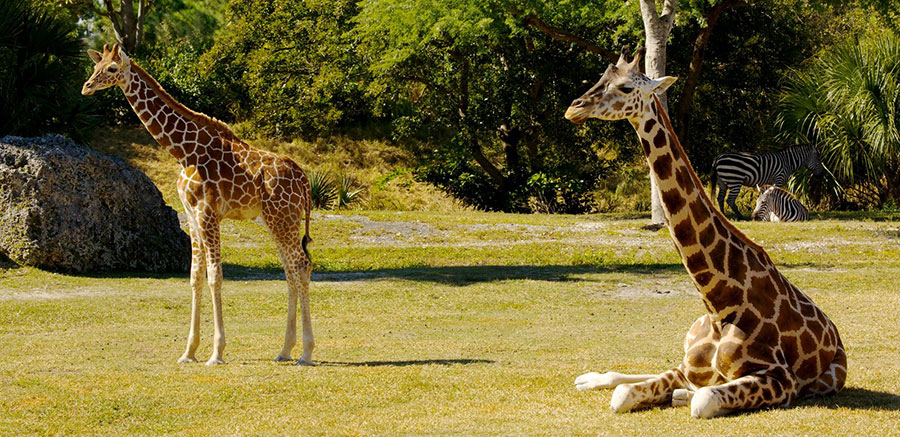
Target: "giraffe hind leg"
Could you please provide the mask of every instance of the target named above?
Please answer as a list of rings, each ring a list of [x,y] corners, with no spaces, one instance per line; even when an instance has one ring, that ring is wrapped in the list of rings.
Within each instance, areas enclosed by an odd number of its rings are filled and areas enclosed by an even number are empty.
[[[314,343],[309,304],[309,286],[311,270],[311,263],[304,248],[304,233],[299,220],[291,220],[299,215],[280,207],[278,208],[264,209],[264,220],[277,244],[280,256],[283,264],[288,285],[288,302],[284,344],[281,352],[276,356],[276,361],[292,361],[291,352],[296,344],[296,332],[297,302],[300,301],[303,342],[303,350],[301,359],[296,362],[300,365],[313,365],[312,354]]]
[[[804,394],[808,396],[823,396],[837,393],[842,389],[845,383],[846,373],[847,357],[842,345],[838,344],[837,350],[830,366],[811,386],[806,389]]]

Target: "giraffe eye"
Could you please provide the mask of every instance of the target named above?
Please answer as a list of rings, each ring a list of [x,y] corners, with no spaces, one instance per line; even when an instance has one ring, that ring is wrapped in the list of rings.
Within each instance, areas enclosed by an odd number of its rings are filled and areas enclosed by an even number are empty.
[[[111,73],[116,73],[118,69],[117,66],[109,66],[107,69],[108,72]]]
[[[626,85],[624,85],[619,88],[619,89],[622,93],[626,94],[630,94],[633,90],[633,87]]]

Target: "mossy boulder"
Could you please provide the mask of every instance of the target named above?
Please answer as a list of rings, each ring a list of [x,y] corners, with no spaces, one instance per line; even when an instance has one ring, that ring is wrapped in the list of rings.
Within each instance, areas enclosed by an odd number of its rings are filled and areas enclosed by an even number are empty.
[[[60,135],[48,135],[43,137],[27,138],[9,136],[0,138],[0,253],[17,263],[52,270],[84,273],[117,271],[186,272],[190,264],[190,239],[180,227],[177,213],[164,202],[159,191],[146,175],[117,158],[101,154],[83,147]]]

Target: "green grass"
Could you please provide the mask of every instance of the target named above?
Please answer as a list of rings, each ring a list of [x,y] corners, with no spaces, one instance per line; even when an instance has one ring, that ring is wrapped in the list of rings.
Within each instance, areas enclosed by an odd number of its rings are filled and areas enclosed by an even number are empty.
[[[311,290],[319,367],[298,367],[273,362],[282,342],[286,289],[273,245],[259,223],[227,221],[223,229],[225,261],[224,306],[228,342],[225,366],[177,365],[188,328],[190,299],[187,275],[140,275],[70,276],[3,264],[0,269],[0,434],[352,434],[512,434],[657,435],[764,434],[887,435],[896,432],[900,417],[900,325],[894,312],[900,308],[895,278],[900,277],[900,236],[895,223],[882,217],[848,216],[800,224],[738,223],[750,236],[765,245],[787,276],[813,298],[838,325],[850,358],[847,390],[835,397],[800,402],[793,408],[755,412],[706,421],[692,420],[686,408],[659,408],[618,416],[607,410],[611,391],[576,392],[573,378],[586,371],[659,372],[679,362],[684,332],[703,309],[664,231],[653,233],[637,230],[646,220],[609,216],[565,216],[422,212],[354,211],[314,214],[311,250],[317,268]],[[199,358],[205,359],[211,348],[210,304],[205,294]]]

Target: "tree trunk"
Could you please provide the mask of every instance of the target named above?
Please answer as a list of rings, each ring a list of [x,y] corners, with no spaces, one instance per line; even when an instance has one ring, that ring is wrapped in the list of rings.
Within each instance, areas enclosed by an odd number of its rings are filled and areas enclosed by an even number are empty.
[[[665,0],[661,16],[657,13],[655,0],[640,0],[641,12],[645,30],[646,43],[645,66],[645,74],[651,78],[658,78],[664,76],[666,71],[666,42],[673,23],[678,1],[674,0]],[[665,225],[665,217],[658,187],[656,182],[651,176],[651,225]],[[668,108],[666,95],[662,94],[660,98],[664,106]]]
[[[138,0],[138,7],[135,13],[134,0],[121,0],[118,11],[114,6],[111,0],[102,0],[103,9],[98,8],[94,3],[94,0],[86,0],[78,4],[86,6],[99,15],[106,17],[110,20],[118,43],[122,45],[126,52],[130,54],[134,54],[143,37],[143,27],[146,16],[153,5],[153,0]]]

